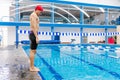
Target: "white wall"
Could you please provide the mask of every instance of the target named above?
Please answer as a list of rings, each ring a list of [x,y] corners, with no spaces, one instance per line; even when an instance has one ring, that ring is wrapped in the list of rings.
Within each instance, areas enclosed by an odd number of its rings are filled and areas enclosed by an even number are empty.
[[[19,34],[19,41],[24,40],[29,40],[29,35],[27,34]],[[39,39],[42,40],[51,40],[51,37],[46,35],[39,35]],[[50,26],[49,28],[41,27],[40,27],[39,31],[44,32],[50,32]],[[20,27],[19,30],[29,30],[30,32],[30,27]]]
[[[120,6],[120,0],[64,0],[62,1],[67,1],[80,2],[87,3],[96,4],[109,5],[116,6]]]
[[[12,26],[8,27],[8,45],[14,45],[16,40],[16,36],[15,27],[10,27]]]
[[[47,35],[40,35],[39,38],[41,40],[51,40],[51,36]],[[51,31],[50,27],[44,28],[46,27],[40,27],[39,31],[44,32],[51,32],[50,29]]]
[[[108,29],[108,32],[116,32],[116,29]]]
[[[101,41],[105,40],[105,36],[88,36],[87,39],[88,39],[88,43],[93,42],[98,43],[96,42]],[[86,28],[85,27],[84,32],[91,33],[100,32],[104,32],[106,30],[99,28]]]
[[[101,41],[105,40],[105,36],[89,36],[87,37],[88,43],[93,42],[98,43],[96,42]],[[105,29],[97,28],[86,28],[85,27],[84,32],[90,33],[94,33],[105,32]],[[108,32],[116,32],[116,29],[108,29]]]
[[[65,32],[72,32],[75,33],[73,32],[78,33],[80,32],[80,28],[64,28],[56,27],[55,29],[54,27],[54,32],[62,32],[60,33]],[[80,40],[80,36],[60,36],[60,41],[63,42],[71,42],[71,39],[75,39],[76,40],[75,43],[81,43]],[[88,42],[87,43],[93,42],[98,43],[96,42],[101,41],[105,40],[105,36],[88,36],[87,39]],[[101,28],[85,28],[84,27],[83,32],[89,33],[93,33],[98,32],[99,33],[100,32],[104,32],[105,30]],[[23,40],[29,40],[28,34],[19,34],[19,37],[20,41]],[[39,35],[39,39],[42,40],[51,40],[51,36],[47,35],[49,36],[43,35]],[[41,27],[39,31],[44,32],[50,32],[50,28],[47,28]],[[21,30],[30,30],[30,28],[28,27],[20,27]],[[116,29],[108,29],[108,32],[116,32]],[[10,35],[12,33],[11,31]]]
[[[78,36],[60,36],[61,43],[62,42],[71,42],[71,39],[75,39],[76,40],[75,43],[80,43],[80,37]],[[55,27],[55,32],[71,32],[75,33],[73,32],[79,33],[80,32],[80,28],[66,28],[68,27],[64,28],[58,28],[60,27],[56,28]]]
[[[58,28],[60,27],[56,28],[58,27],[54,28],[54,32],[62,32],[60,33],[65,32],[78,32],[79,34],[80,29],[78,28]],[[75,43],[80,43],[80,37],[76,36],[60,36],[61,43],[62,42],[71,42],[71,39],[76,39]],[[29,40],[28,34],[19,34],[19,37],[20,41],[23,40]],[[51,40],[51,36],[47,35],[39,35],[39,39],[42,40]],[[45,27],[47,28],[41,27],[40,27],[39,31],[44,32],[50,32],[50,27]],[[21,27],[18,29],[23,30],[30,30],[30,27]]]
[[[10,0],[0,0],[0,4],[1,2],[0,6],[0,10],[4,12],[2,12],[0,14],[0,20],[3,21],[9,21],[9,7]],[[2,26],[4,27],[0,26],[2,29],[3,33],[2,38],[3,36],[2,42],[2,46],[7,46],[9,41],[8,38],[9,40],[8,35],[9,37],[8,30],[8,26]],[[8,17],[2,18],[4,16],[8,16]]]

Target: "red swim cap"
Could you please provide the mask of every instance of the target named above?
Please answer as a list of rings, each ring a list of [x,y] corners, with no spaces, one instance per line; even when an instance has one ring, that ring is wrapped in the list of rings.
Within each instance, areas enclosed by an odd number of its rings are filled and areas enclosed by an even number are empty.
[[[35,10],[38,10],[43,11],[43,7],[41,5],[37,5],[35,8]]]

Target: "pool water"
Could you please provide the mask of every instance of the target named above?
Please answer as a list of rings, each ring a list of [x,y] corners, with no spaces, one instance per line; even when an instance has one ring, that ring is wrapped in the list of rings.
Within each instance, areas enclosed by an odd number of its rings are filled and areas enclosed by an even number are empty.
[[[117,54],[114,52],[108,52],[100,50],[96,50],[92,49],[92,50],[86,48],[82,48],[79,46],[74,46],[50,45],[42,45],[37,47],[37,53],[35,57],[35,63],[34,63],[40,70],[40,72],[39,73],[42,78],[42,80],[120,80],[120,58],[114,58],[107,55],[111,54]],[[29,56],[30,48],[29,46],[23,46],[23,48],[28,56]]]

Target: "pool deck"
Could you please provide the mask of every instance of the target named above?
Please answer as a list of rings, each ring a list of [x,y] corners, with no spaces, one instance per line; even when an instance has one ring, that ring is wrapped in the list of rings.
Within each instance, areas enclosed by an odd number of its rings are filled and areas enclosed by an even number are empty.
[[[16,50],[15,46],[9,46],[7,47],[3,47],[5,48],[0,47],[0,80],[42,80],[38,74],[38,72],[30,72],[29,69],[29,59],[24,52],[21,47],[21,46],[17,49]]]

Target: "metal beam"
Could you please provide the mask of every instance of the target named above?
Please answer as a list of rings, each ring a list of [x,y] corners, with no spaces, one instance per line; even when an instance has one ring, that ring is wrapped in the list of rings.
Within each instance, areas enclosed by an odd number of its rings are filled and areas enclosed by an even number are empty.
[[[40,23],[39,25],[42,27],[53,27],[51,26],[56,27],[63,27],[76,28],[116,28],[116,26],[110,25],[112,26],[108,25],[91,25],[87,24],[89,25],[85,24],[61,24],[53,23],[55,24],[49,23]],[[10,26],[8,27],[15,26],[26,26],[24,27],[30,26],[30,23],[28,22],[0,22],[0,26]]]
[[[30,0],[32,1],[45,2],[52,2],[56,3],[67,4],[78,5],[85,6],[96,7],[109,8],[120,9],[120,6],[112,6],[108,5],[94,4],[87,3],[77,2],[69,1],[65,1],[61,0],[63,1],[59,0]]]

